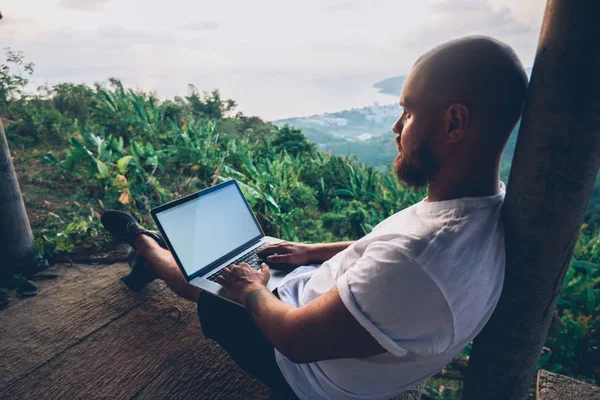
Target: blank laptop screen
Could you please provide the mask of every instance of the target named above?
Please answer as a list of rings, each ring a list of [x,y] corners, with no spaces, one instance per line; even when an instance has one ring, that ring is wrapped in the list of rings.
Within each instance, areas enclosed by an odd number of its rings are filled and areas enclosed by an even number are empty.
[[[191,275],[248,242],[260,236],[261,232],[243,197],[235,185],[228,185],[220,189],[201,196],[195,199],[156,214],[161,225],[188,276]]]

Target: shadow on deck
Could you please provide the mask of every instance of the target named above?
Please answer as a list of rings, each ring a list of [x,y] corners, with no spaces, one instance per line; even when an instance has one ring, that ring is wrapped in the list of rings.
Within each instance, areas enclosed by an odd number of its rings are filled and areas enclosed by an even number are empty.
[[[202,335],[194,304],[180,299],[170,292],[162,282],[153,282],[141,293],[135,293],[127,289],[118,279],[129,269],[125,262],[109,265],[58,264],[38,275],[39,296],[13,300],[6,309],[0,312],[0,399],[97,399],[141,399],[158,398],[181,399],[268,399],[269,389],[239,369],[223,350],[214,342]]]

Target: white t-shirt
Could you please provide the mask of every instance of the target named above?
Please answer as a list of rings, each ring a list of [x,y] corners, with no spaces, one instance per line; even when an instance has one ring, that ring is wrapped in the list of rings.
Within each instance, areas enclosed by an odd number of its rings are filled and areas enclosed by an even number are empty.
[[[300,307],[319,297],[337,284],[342,301],[357,320],[387,352],[372,357],[338,359],[296,365],[275,349],[277,362],[285,378],[300,399],[388,399],[431,377],[449,363],[480,331],[488,320],[498,301],[503,284],[505,263],[505,251],[501,209],[504,198],[504,184],[499,181],[500,193],[489,197],[465,198],[436,202],[422,201],[391,216],[375,227],[372,232],[318,267],[308,266],[296,268],[278,289],[280,298],[287,303]]]

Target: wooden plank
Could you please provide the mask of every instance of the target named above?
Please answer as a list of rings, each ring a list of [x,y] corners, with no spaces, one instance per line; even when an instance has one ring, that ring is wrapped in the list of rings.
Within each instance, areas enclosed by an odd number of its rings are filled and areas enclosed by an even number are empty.
[[[167,397],[172,398],[202,398],[206,396],[213,398],[222,398],[218,391],[225,390],[228,398],[265,398],[269,391],[233,365],[218,346],[202,336],[195,304],[178,299],[168,291],[163,290],[120,318],[114,320],[36,369],[24,375],[0,391],[0,399],[21,399],[25,398],[48,399],[64,398],[73,399],[87,399],[106,398],[114,399]],[[182,320],[177,320],[174,313],[167,312],[174,306],[181,310]],[[164,285],[160,282],[157,287],[164,289]]]
[[[543,370],[539,370],[537,380],[537,400],[587,400],[600,399],[600,388],[584,382],[562,375]]]
[[[167,362],[164,370],[135,396],[136,399],[154,399],[158,398],[181,399],[264,399],[269,398],[269,389],[237,367],[224,350],[209,340],[203,340],[191,348],[184,351],[174,360]]]
[[[127,264],[121,263],[110,266],[106,265],[71,266],[58,265],[46,270],[43,274],[58,274],[58,279],[39,281],[38,296],[22,299],[15,299],[0,315],[0,351],[2,358],[0,365],[0,389],[17,379],[38,367],[112,321],[121,317],[142,304],[148,297],[157,294],[156,284],[149,285],[144,294],[136,294],[127,289],[118,279],[128,270]]]

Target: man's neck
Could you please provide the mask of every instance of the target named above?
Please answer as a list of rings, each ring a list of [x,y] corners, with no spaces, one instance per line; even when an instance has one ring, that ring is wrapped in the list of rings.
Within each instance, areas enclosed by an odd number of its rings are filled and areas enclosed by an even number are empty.
[[[434,202],[466,197],[481,197],[492,196],[498,194],[500,190],[498,183],[499,179],[498,166],[490,168],[482,168],[474,173],[470,174],[446,176],[440,175],[433,181],[429,183],[427,202]]]

